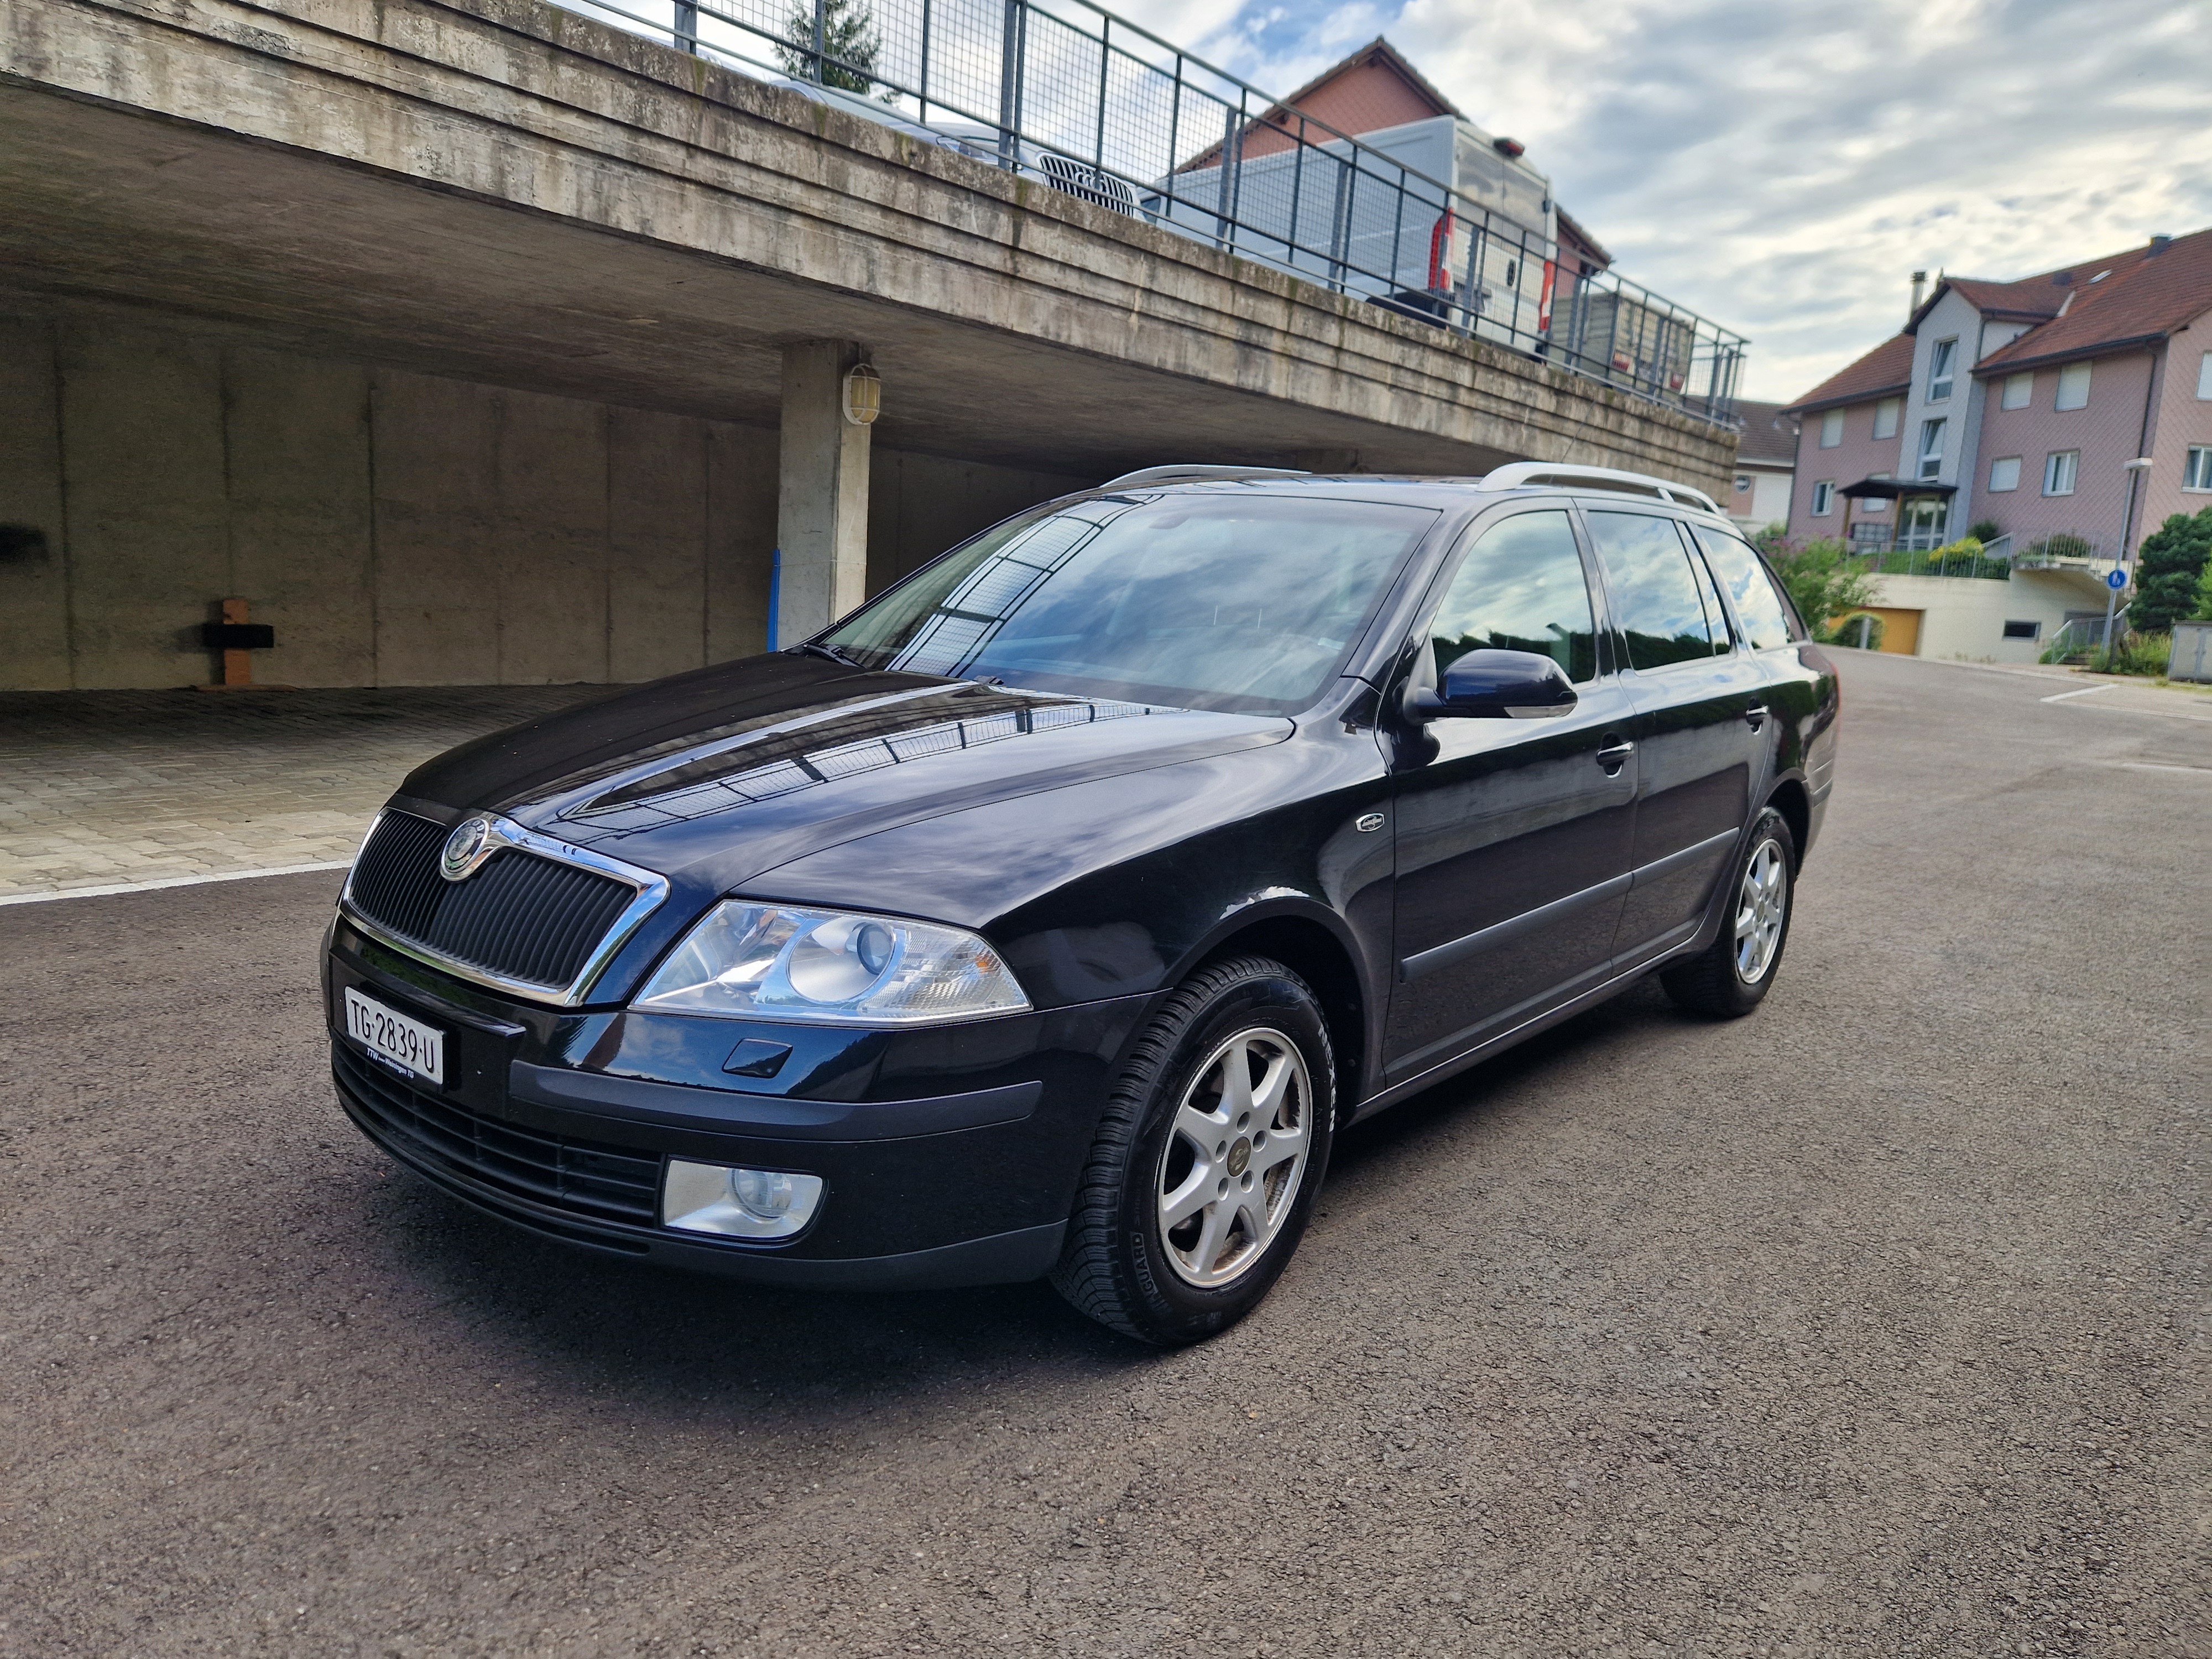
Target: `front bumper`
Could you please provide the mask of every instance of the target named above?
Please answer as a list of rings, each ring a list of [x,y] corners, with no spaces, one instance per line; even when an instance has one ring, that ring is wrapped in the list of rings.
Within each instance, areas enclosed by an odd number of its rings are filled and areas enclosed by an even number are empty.
[[[1152,1000],[1142,996],[922,1032],[846,1031],[609,1010],[561,1010],[500,998],[382,947],[340,921],[333,927],[325,975],[327,1007],[337,1010],[349,985],[447,1033],[446,1085],[405,1076],[371,1058],[331,1016],[334,1085],[348,1115],[393,1158],[465,1202],[541,1235],[592,1249],[774,1284],[831,1288],[913,1288],[1033,1279],[1053,1266],[1110,1081]],[[675,1231],[658,1224],[661,1170],[668,1156],[820,1176],[826,1185],[821,1207],[804,1233],[766,1244]],[[775,1079],[738,1079],[720,1071],[722,1058],[748,1036],[792,1043],[793,1053]]]

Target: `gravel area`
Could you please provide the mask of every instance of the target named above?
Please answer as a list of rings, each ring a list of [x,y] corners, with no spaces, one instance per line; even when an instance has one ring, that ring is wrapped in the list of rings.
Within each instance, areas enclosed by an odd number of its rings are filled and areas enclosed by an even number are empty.
[[[0,1202],[11,1270],[0,1283],[0,1653],[16,1655],[1479,1656],[2094,1656],[2212,1659],[2203,1540],[2212,1397],[2203,1362],[2205,1004],[2212,735],[2200,722],[2044,702],[2045,680],[1849,653],[1841,784],[1773,996],[1747,1022],[1695,1023],[1645,987],[1345,1139],[1316,1227],[1274,1297],[1240,1328],[1189,1352],[1140,1352],[1069,1314],[1042,1287],[870,1299],[773,1293],[581,1258],[472,1216],[391,1168],[331,1102],[313,986],[314,951],[338,878],[316,873],[0,910],[7,1039],[0,1048]]]

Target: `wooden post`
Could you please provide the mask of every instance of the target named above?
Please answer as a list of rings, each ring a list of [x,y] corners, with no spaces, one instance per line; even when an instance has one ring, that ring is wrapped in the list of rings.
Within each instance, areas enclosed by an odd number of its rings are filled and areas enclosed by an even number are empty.
[[[251,653],[245,649],[225,649],[222,653],[222,685],[230,689],[249,687],[252,684]],[[245,624],[250,621],[248,601],[243,599],[228,599],[222,601],[222,621],[226,624]]]
[[[204,625],[203,636],[208,647],[219,653],[222,661],[222,678],[216,683],[198,687],[203,691],[264,690],[291,690],[295,687],[256,683],[252,673],[252,650],[273,645],[273,632],[266,628],[251,629],[248,600],[235,598],[221,600],[221,622]]]

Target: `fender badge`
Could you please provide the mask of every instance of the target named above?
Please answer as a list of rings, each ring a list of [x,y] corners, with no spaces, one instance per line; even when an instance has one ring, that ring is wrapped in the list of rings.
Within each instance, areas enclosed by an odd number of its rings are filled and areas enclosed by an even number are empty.
[[[1355,829],[1361,832],[1371,832],[1380,830],[1385,823],[1385,816],[1379,812],[1370,812],[1361,816],[1355,820]]]
[[[471,874],[495,849],[492,842],[492,821],[480,813],[465,819],[457,824],[444,843],[440,857],[440,872],[447,880],[459,882]]]

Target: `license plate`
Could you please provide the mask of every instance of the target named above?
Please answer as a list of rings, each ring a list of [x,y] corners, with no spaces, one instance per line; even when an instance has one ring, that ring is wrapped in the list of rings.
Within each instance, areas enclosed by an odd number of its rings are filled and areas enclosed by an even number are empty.
[[[348,1033],[376,1056],[441,1086],[444,1081],[444,1032],[402,1014],[349,986],[343,993]]]

